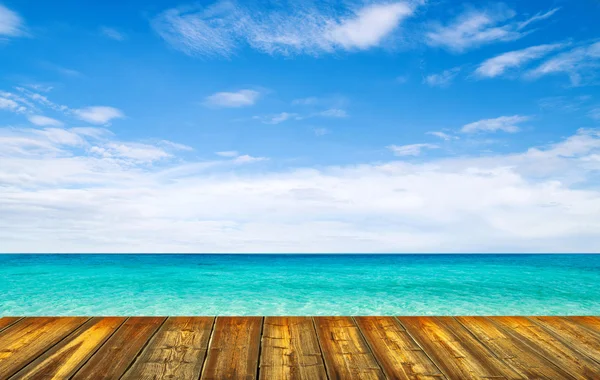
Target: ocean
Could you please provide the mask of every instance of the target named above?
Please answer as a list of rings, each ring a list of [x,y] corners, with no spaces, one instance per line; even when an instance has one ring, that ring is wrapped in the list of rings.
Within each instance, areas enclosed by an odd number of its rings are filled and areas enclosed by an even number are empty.
[[[204,254],[192,255],[116,254],[46,255],[0,255],[0,315],[56,315],[60,316],[83,315],[600,315],[600,255],[501,255],[425,255],[421,254],[407,255],[230,255]]]

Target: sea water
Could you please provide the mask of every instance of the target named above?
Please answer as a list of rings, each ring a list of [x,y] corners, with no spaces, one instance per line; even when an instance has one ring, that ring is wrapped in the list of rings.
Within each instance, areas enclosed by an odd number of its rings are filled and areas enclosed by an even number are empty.
[[[0,315],[558,315],[600,315],[600,255],[286,255],[0,255]]]

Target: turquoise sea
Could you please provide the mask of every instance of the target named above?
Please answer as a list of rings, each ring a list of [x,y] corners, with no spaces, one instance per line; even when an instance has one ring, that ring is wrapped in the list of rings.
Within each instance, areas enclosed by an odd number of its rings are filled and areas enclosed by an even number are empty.
[[[600,315],[600,255],[171,255],[0,255],[0,315],[460,315]]]

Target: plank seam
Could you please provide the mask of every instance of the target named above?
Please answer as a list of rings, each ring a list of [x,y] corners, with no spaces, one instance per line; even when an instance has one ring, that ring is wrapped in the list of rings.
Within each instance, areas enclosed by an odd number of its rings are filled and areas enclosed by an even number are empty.
[[[2,332],[8,329],[17,323],[24,319],[24,317],[18,317],[18,319],[17,319],[0,330],[0,332]]]
[[[576,324],[581,327],[585,330],[592,335],[599,337],[600,337],[600,332],[597,331],[573,319],[573,317],[590,317],[588,316],[564,316],[566,317],[562,317]],[[600,318],[600,317],[594,317],[596,318]]]
[[[84,325],[89,322],[93,318],[89,317],[80,324],[76,326],[71,332],[39,354],[37,357],[33,358],[17,370],[8,376],[8,378],[12,378],[26,367],[39,358],[55,347],[59,344],[73,335]],[[24,321],[27,318],[23,318]],[[59,318],[61,317],[56,317]]]
[[[256,375],[256,379],[260,379],[260,369],[262,350],[264,331],[264,327],[265,319],[264,315],[261,319],[261,327],[259,343],[258,352]]]
[[[425,349],[423,345],[413,336],[403,323],[399,320],[397,316],[392,317],[397,321],[411,338],[421,349],[421,351],[425,353],[425,354],[444,376],[447,379],[452,379],[452,377],[447,374],[442,368],[443,368]]]
[[[205,370],[209,352],[213,339],[215,329],[217,321],[218,316],[214,316],[212,324],[208,342],[206,348],[206,350],[203,361],[202,366],[198,380],[202,379]]]
[[[312,321],[313,327],[315,331],[315,335],[317,339],[317,344],[318,344],[322,359],[325,372],[327,379],[331,379],[330,372],[330,371],[326,363],[326,361],[324,355],[324,351],[322,347],[319,334],[316,326],[316,322],[314,317],[310,317]]]

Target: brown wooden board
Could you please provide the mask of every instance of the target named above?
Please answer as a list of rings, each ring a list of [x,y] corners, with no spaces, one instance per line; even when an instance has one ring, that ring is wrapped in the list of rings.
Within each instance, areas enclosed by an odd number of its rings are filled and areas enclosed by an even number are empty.
[[[22,319],[0,333],[0,379],[6,379],[37,358],[51,347],[71,333],[84,323],[89,318],[73,317],[65,317],[61,318],[53,317],[30,317]]]
[[[383,372],[357,326],[351,317],[314,317],[317,333],[322,349],[327,372],[330,379],[384,379],[385,377]]]
[[[524,378],[496,357],[453,318],[449,317],[399,317],[400,322],[434,362],[449,379],[519,379]]]
[[[591,332],[596,334],[600,334],[600,317],[584,316],[575,316],[571,317],[566,317],[570,320],[573,321],[586,328]]]
[[[465,327],[481,342],[495,354],[499,358],[509,365],[525,378],[530,379],[571,379],[574,378],[561,368],[549,361],[532,348],[518,339],[497,327],[493,322],[486,318],[482,317],[457,317],[457,320]]]
[[[416,343],[394,317],[355,317],[356,322],[367,341],[387,377],[393,379],[400,379],[415,380],[420,379],[445,379],[445,377],[428,356]]]
[[[122,376],[143,348],[165,320],[165,317],[130,317],[93,356],[72,378],[74,380],[84,380],[117,379]]]
[[[183,379],[199,379],[206,352],[214,320],[214,317],[170,317],[163,324],[146,346],[122,379]]]
[[[263,317],[217,317],[205,365],[202,374],[202,379],[255,379],[257,376],[261,334]]]
[[[264,322],[261,346],[259,377],[264,380],[293,379],[323,379],[327,378],[322,356],[312,319],[308,317],[266,317]]]
[[[46,352],[33,361],[14,376],[19,379],[67,379],[75,373],[85,362],[118,328],[125,321],[125,317],[97,317],[91,319],[69,336],[58,343]]]
[[[20,317],[4,317],[0,318],[0,331],[5,330],[3,329],[7,328],[21,319]]]
[[[548,359],[566,371],[574,377],[580,379],[597,379],[600,372],[600,365],[572,348],[571,346],[554,337],[552,334],[537,324],[524,317],[490,317],[491,320],[507,332],[524,342]]]

